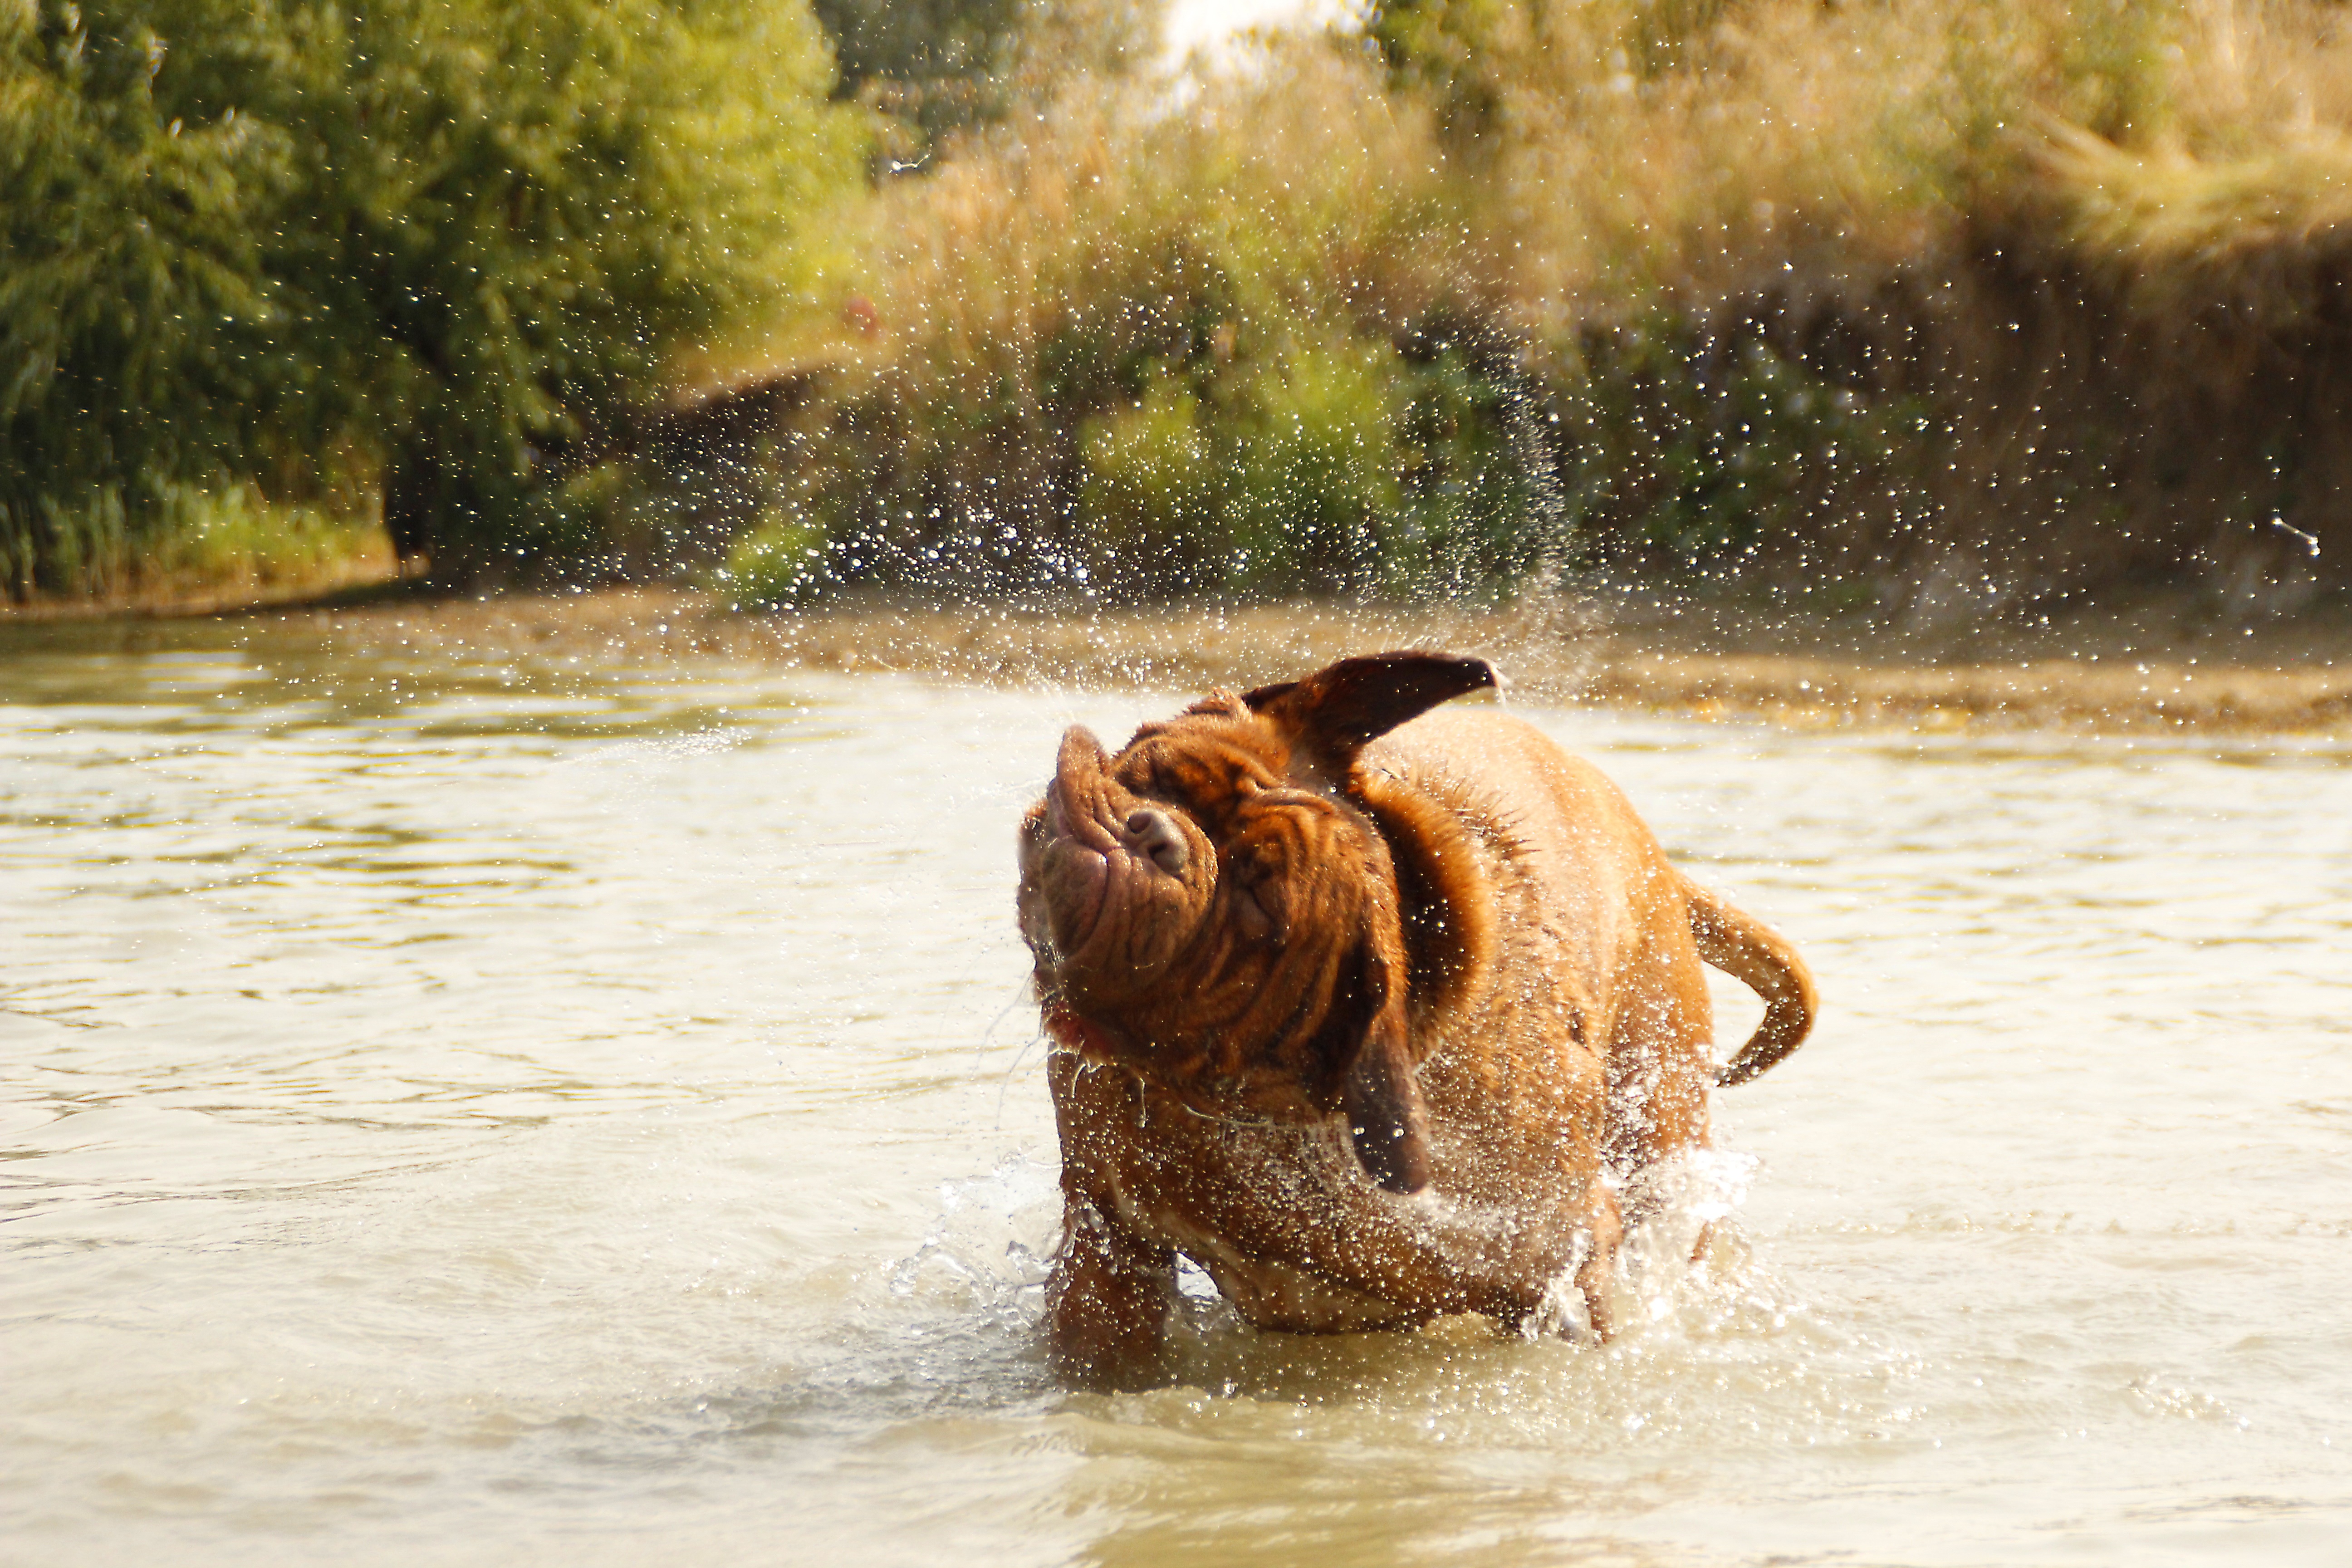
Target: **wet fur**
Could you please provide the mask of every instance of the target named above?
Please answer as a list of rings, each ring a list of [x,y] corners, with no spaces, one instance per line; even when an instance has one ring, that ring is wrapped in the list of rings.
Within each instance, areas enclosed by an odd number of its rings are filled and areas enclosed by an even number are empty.
[[[1212,697],[1108,755],[1081,730],[1066,737],[1053,785],[1023,824],[1021,913],[1055,1053],[1048,1068],[1063,1155],[1067,1235],[1049,1284],[1049,1333],[1056,1361],[1076,1375],[1101,1375],[1148,1359],[1163,1335],[1179,1252],[1203,1267],[1240,1312],[1259,1327],[1309,1331],[1402,1327],[1466,1310],[1519,1323],[1545,1310],[1547,1292],[1571,1277],[1602,1331],[1625,1194],[1660,1160],[1705,1142],[1715,1068],[1702,953],[1766,995],[1768,1018],[1723,1078],[1749,1078],[1796,1047],[1812,1019],[1811,980],[1786,942],[1681,877],[1613,785],[1528,726],[1493,710],[1423,710],[1496,680],[1484,661],[1402,652],[1342,662],[1297,683]]]

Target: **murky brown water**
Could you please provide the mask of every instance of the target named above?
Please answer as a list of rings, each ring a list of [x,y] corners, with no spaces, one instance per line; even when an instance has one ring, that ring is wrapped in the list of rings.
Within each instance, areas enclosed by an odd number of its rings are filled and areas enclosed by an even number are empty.
[[[698,665],[656,671],[481,659],[425,647],[331,652],[317,632],[258,622],[142,630],[0,627],[0,1561],[29,1563],[2345,1563],[2352,1524],[2352,751],[2309,743],[1967,741],[1530,714],[1619,778],[1682,861],[1800,938],[1831,1009],[1804,1053],[1718,1107],[1729,1154],[1695,1182],[1693,1206],[1732,1205],[1717,1267],[1643,1270],[1637,1325],[1605,1350],[1435,1334],[1305,1342],[1255,1335],[1197,1301],[1178,1387],[1114,1397],[1059,1393],[1040,1363],[1036,1283],[1053,1233],[1054,1142],[1010,910],[1012,825],[1073,718],[1108,732],[1170,702]]]

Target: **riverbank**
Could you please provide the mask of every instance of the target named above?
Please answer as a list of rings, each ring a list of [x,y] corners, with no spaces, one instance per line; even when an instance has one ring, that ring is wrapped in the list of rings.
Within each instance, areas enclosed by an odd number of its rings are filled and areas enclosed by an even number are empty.
[[[143,619],[167,620],[313,607],[321,604],[401,591],[403,584],[422,575],[422,562],[402,563],[380,529],[369,529],[350,540],[334,539],[327,548],[286,552],[280,558],[209,563],[205,570],[137,574],[124,588],[106,594],[43,595],[24,601],[0,597],[0,627],[14,623],[99,622]]]
[[[2207,615],[2193,599],[2150,595],[2045,626],[1909,628],[1843,618],[1776,617],[1649,592],[1605,590],[1500,605],[1367,606],[1325,605],[1058,611],[992,605],[943,609],[866,604],[778,615],[739,615],[704,595],[668,591],[616,590],[570,595],[446,599],[402,596],[267,615],[360,647],[418,642],[535,658],[655,664],[688,657],[842,671],[898,671],[998,687],[1070,686],[1090,690],[1249,686],[1371,647],[1443,645],[1494,657],[1522,700],[1803,727],[1874,725],[1925,731],[2052,728],[2090,731],[2352,732],[2352,610],[2332,602],[2250,627]]]

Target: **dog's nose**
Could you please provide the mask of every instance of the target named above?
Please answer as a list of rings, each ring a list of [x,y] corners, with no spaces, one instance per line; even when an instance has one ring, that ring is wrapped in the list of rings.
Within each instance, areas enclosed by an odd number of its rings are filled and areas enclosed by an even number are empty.
[[[1131,812],[1123,824],[1123,835],[1133,851],[1148,858],[1171,875],[1181,875],[1189,864],[1190,851],[1182,832],[1166,813],[1150,807]]]

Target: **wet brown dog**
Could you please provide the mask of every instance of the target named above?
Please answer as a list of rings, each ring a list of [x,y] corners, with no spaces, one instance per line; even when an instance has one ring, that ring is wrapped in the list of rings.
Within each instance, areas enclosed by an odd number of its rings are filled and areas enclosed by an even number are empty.
[[[1816,1007],[1809,973],[1786,941],[1680,876],[1615,787],[1526,724],[1491,710],[1428,710],[1499,679],[1485,660],[1403,651],[1344,660],[1300,681],[1206,699],[1170,721],[1147,725],[1113,758],[1081,727],[1064,735],[1052,784],[1021,826],[1019,912],[1055,1052],[1048,1068],[1063,1152],[1067,1234],[1048,1286],[1050,1342],[1058,1363],[1079,1376],[1107,1373],[1148,1357],[1163,1337],[1180,1252],[1202,1266],[1243,1315],[1260,1327],[1316,1332],[1402,1326],[1463,1311],[1523,1323],[1571,1275],[1602,1333],[1625,1191],[1637,1203],[1644,1171],[1707,1138],[1707,1089],[1760,1074],[1802,1042]],[[1767,1001],[1764,1023],[1727,1068],[1715,1068],[1702,959],[1738,977]]]

